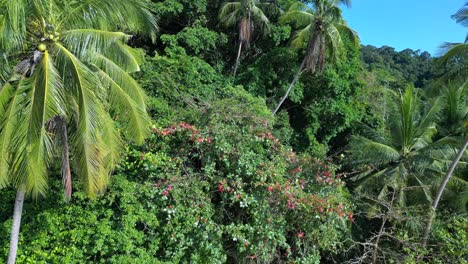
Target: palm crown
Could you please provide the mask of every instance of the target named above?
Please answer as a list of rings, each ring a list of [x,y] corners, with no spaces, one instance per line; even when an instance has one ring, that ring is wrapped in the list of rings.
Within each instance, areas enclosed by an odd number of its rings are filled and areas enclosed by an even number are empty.
[[[238,25],[239,27],[239,40],[248,46],[252,39],[254,28],[256,25],[264,33],[269,30],[269,19],[266,17],[265,13],[268,8],[272,8],[273,4],[269,3],[263,3],[258,0],[243,0],[236,2],[225,2],[219,12],[219,16],[221,24],[227,27]]]
[[[84,189],[92,196],[100,192],[106,187],[109,173],[117,160],[121,142],[117,128],[109,113],[124,122],[119,123],[130,139],[141,143],[149,129],[149,120],[145,107],[145,94],[129,73],[140,70],[138,54],[125,44],[131,36],[122,32],[126,31],[148,33],[154,40],[156,35],[156,21],[147,9],[145,0],[73,0],[69,1],[49,0],[24,0],[12,1],[0,0],[0,49],[4,62],[18,60],[16,67],[2,67],[0,98],[0,187],[12,184],[36,196],[45,192],[47,185],[47,169],[56,153],[61,149],[62,169],[67,197],[71,192],[70,164],[81,178]]]
[[[219,18],[222,25],[226,27],[230,27],[238,25],[239,29],[239,46],[238,53],[234,69],[234,78],[236,75],[237,69],[239,62],[241,50],[243,45],[249,46],[252,40],[253,33],[255,26],[259,28],[261,32],[265,33],[269,31],[269,20],[265,14],[268,11],[276,10],[276,6],[272,3],[262,2],[258,0],[241,0],[236,2],[228,2],[224,3],[219,12]]]
[[[426,170],[430,170],[432,166],[437,164],[433,163],[438,152],[434,152],[435,146],[433,141],[433,137],[437,131],[435,123],[437,119],[437,115],[440,109],[440,99],[436,100],[431,106],[424,107],[413,88],[408,88],[405,93],[400,96],[395,98],[394,110],[390,118],[386,132],[383,135],[376,132],[370,132],[367,137],[354,137],[351,143],[351,153],[354,162],[358,164],[364,164],[373,166],[371,171],[365,174],[360,178],[362,186],[376,187],[380,197],[386,197],[385,194],[391,189],[400,196],[399,203],[404,204],[405,198],[404,188],[412,185],[411,182],[417,182],[424,190],[428,194],[427,186],[422,183],[428,179],[422,179],[418,178],[419,172]]]
[[[281,18],[282,23],[292,23],[299,29],[295,34],[292,43],[297,48],[307,45],[306,54],[303,65],[303,69],[311,71],[313,73],[323,71],[326,61],[326,51],[329,50],[332,60],[338,59],[340,52],[343,47],[342,34],[348,34],[357,46],[359,43],[357,34],[347,26],[342,17],[339,3],[348,6],[352,5],[350,0],[312,0],[310,6],[301,2],[291,5],[289,9]]]

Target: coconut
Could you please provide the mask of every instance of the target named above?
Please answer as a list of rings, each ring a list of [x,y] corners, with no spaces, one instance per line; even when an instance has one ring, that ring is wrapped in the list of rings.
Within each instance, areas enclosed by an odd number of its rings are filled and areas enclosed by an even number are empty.
[[[41,52],[42,52],[46,51],[47,47],[44,43],[42,43],[38,45],[37,50]]]

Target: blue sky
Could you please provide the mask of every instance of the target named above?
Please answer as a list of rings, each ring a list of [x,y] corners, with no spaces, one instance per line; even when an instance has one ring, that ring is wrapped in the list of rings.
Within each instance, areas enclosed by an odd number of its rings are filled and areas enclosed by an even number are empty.
[[[467,30],[457,23],[450,17],[465,4],[466,0],[353,0],[351,8],[343,7],[343,15],[350,27],[354,29],[358,32],[363,45],[371,45],[379,47],[385,45],[393,47],[398,51],[408,48],[415,50],[419,49],[423,51],[427,51],[434,55],[437,53],[438,46],[444,42],[461,42],[465,40]]]

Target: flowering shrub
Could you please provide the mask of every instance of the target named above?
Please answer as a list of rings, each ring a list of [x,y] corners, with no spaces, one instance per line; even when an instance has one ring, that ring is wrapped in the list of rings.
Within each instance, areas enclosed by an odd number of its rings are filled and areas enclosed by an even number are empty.
[[[187,218],[193,218],[193,225],[200,232],[206,228],[210,230],[205,237],[186,234],[187,228],[180,234],[164,233],[162,249],[168,257],[172,250],[185,250],[185,254],[194,254],[194,252],[179,246],[189,240],[196,244],[210,240],[210,245],[217,249],[229,260],[236,263],[253,261],[270,262],[294,261],[307,263],[318,261],[326,252],[338,250],[352,218],[352,208],[347,199],[343,181],[335,176],[333,165],[305,156],[299,156],[281,143],[269,130],[268,121],[248,116],[229,119],[213,113],[199,128],[181,121],[167,127],[155,127],[151,138],[146,146],[128,157],[124,171],[153,167],[148,163],[157,164],[151,156],[161,156],[161,151],[178,166],[168,171],[160,173],[167,165],[155,166],[147,175],[148,180],[154,181],[153,187],[158,189],[159,199],[167,202],[168,207],[161,210],[167,213],[171,223],[166,226],[163,220],[159,228],[172,230]],[[194,190],[193,180],[204,185],[200,190]],[[187,211],[190,206],[191,216],[184,215]],[[194,240],[198,236],[200,240]]]
[[[34,204],[26,203],[18,258],[20,263],[151,263],[318,263],[331,252],[338,252],[352,220],[352,208],[342,181],[335,174],[333,165],[304,155],[298,155],[280,141],[271,130],[271,116],[259,102],[236,91],[230,91],[235,94],[214,102],[204,109],[204,117],[195,125],[184,122],[176,122],[167,126],[154,126],[152,135],[142,147],[128,146],[126,155],[111,183],[108,191],[97,201],[88,200],[82,192],[75,192],[70,203],[62,202],[60,191],[52,192],[56,195]],[[5,258],[8,240],[6,231],[0,237],[1,246],[0,258]],[[9,229],[10,221],[4,221],[0,226],[4,230]],[[11,208],[0,209],[0,216],[11,212]],[[58,176],[53,188],[60,189],[60,180]],[[14,193],[5,193],[10,199]]]

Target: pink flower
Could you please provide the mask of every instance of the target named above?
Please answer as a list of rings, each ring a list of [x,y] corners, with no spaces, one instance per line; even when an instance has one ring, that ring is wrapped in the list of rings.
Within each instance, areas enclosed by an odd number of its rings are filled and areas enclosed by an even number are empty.
[[[218,191],[220,192],[224,192],[225,190],[224,186],[222,182],[219,182],[218,185]]]
[[[295,209],[296,205],[295,203],[289,200],[288,201],[287,208],[291,209]]]
[[[299,238],[303,238],[304,236],[304,232],[299,232],[295,235]]]
[[[169,191],[165,190],[162,194],[163,196],[167,196],[169,193]]]
[[[267,192],[272,192],[274,188],[273,186],[268,186],[267,190],[269,191]]]

